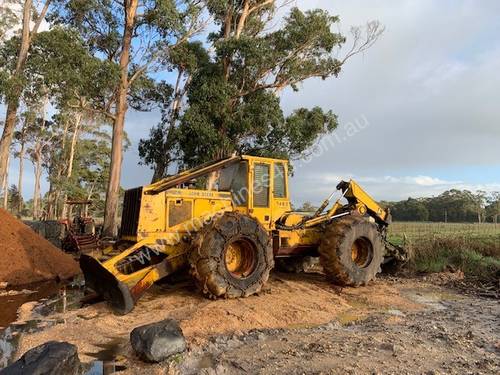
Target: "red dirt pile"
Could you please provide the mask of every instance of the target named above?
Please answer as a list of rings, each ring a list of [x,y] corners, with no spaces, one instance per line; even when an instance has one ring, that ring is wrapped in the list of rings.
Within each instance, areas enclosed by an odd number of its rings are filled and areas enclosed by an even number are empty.
[[[69,256],[54,246],[48,241],[34,232],[33,230],[4,210],[0,208],[0,282],[6,282],[11,286],[27,284],[47,280],[51,280],[56,278],[67,279],[81,272],[80,271],[78,264]]]

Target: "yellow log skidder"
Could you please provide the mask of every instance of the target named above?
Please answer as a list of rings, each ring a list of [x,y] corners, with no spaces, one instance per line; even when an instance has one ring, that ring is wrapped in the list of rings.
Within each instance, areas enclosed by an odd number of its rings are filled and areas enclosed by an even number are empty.
[[[404,250],[386,241],[386,231],[390,221],[390,213],[383,209],[353,180],[340,182],[336,187],[341,196],[328,208],[333,197],[333,192],[315,213],[295,212],[291,211],[287,160],[242,155],[208,163],[152,184],[129,190],[125,192],[119,240],[97,257],[82,255],[80,262],[87,285],[105,298],[117,313],[125,314],[131,311],[142,294],[156,281],[175,272],[188,269],[205,295],[212,298],[232,298],[245,297],[259,292],[267,280],[276,259],[296,262],[310,256],[317,256],[327,277],[337,284],[347,286],[365,285],[376,276],[384,262],[393,261],[403,262],[408,258]],[[209,186],[199,190],[200,185]]]

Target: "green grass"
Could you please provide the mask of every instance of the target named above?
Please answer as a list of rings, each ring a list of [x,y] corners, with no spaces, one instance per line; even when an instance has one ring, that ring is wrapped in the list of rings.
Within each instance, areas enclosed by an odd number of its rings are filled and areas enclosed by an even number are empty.
[[[500,225],[490,224],[465,224],[443,223],[393,223],[389,228],[389,239],[396,244],[410,248],[413,256],[410,265],[411,269],[418,272],[440,272],[451,269],[463,271],[466,278],[498,285],[500,273]]]

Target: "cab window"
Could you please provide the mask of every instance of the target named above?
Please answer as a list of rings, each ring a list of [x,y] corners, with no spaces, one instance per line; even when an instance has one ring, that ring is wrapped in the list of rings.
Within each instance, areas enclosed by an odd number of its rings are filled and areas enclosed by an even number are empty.
[[[275,198],[285,198],[286,196],[286,188],[285,184],[286,184],[284,163],[274,163],[274,186],[273,193]]]
[[[248,167],[248,162],[240,162],[232,165],[223,169],[220,174],[219,179],[219,191],[229,191],[232,193],[232,197],[233,201],[236,206],[247,206],[247,200],[248,189],[247,185]]]
[[[269,207],[269,201],[270,179],[270,166],[267,164],[261,164],[259,163],[254,165],[254,172],[253,195],[253,207]]]

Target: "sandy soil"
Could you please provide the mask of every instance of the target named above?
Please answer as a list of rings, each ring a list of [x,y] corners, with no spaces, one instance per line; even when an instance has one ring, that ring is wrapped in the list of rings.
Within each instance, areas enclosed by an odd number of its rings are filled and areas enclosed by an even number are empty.
[[[243,373],[281,374],[298,373],[354,373],[391,372],[424,373],[423,369],[461,373],[458,369],[475,369],[477,373],[494,373],[499,369],[500,332],[494,328],[500,326],[500,310],[498,301],[465,296],[423,280],[383,278],[363,288],[346,288],[340,291],[333,288],[318,274],[296,275],[278,273],[273,275],[265,290],[257,296],[238,300],[207,300],[200,296],[189,281],[172,287],[157,286],[146,295],[133,312],[125,316],[114,316],[103,302],[62,314],[50,316],[57,324],[40,332],[22,335],[17,356],[31,348],[49,340],[67,341],[78,346],[81,360],[85,362],[113,359],[124,368],[123,374],[190,373],[224,374]],[[135,358],[128,342],[129,333],[136,326],[160,320],[168,317],[179,319],[190,348],[185,355],[170,362],[156,365],[143,364]],[[468,367],[457,367],[456,363],[468,363]]]

